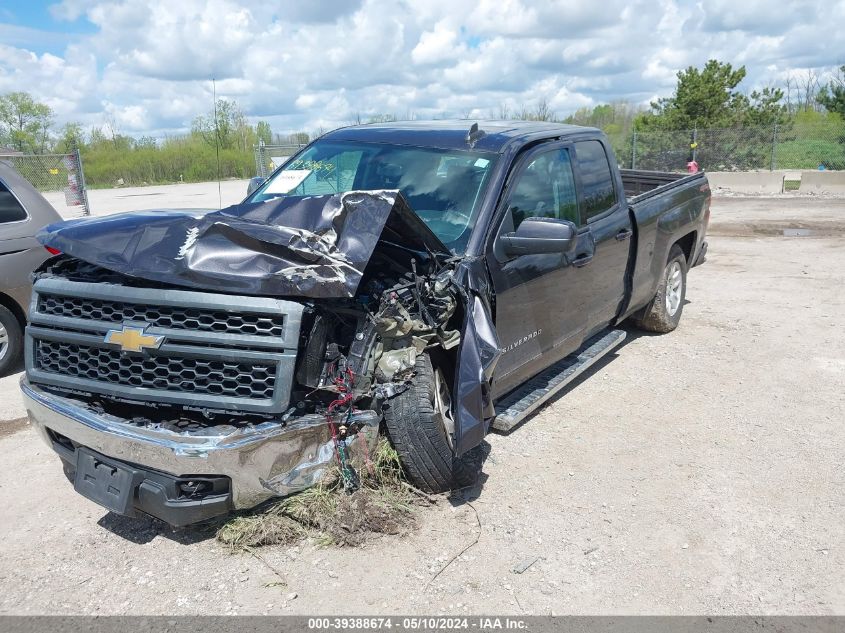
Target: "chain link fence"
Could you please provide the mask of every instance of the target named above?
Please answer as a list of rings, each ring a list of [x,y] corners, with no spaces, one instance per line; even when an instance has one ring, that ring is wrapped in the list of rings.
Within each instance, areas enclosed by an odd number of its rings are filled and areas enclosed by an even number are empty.
[[[620,165],[637,169],[665,171],[685,171],[688,161],[695,160],[701,169],[710,171],[793,170],[845,170],[845,124],[834,121],[810,125],[797,122],[768,126],[751,126],[716,129],[712,128],[668,131],[658,130],[610,136]]]
[[[256,175],[262,178],[266,178],[278,167],[291,156],[297,152],[305,145],[299,144],[275,145],[266,145],[262,142],[254,146],[256,169]]]
[[[27,155],[23,154],[3,156],[2,160],[10,164],[28,181],[65,217],[89,216],[90,212],[81,158],[78,151],[67,154],[37,154]]]
[[[709,171],[799,170],[845,170],[845,123],[833,119],[822,122],[804,123],[797,121],[768,126],[748,126],[729,128],[700,128],[681,130],[651,130],[609,135],[619,162],[622,166],[636,169],[684,172],[690,159],[695,160],[701,169]],[[274,169],[304,146],[299,144],[269,145],[261,143],[254,146],[256,174],[263,178],[268,177]]]

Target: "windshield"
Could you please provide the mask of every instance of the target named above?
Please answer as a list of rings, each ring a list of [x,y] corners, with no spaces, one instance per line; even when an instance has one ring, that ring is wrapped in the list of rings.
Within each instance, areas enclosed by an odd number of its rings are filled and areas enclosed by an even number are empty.
[[[460,255],[468,241],[484,188],[497,158],[496,154],[419,147],[353,142],[325,142],[317,141],[275,174],[248,198],[246,202],[259,202],[282,196],[308,196],[341,193],[353,190],[400,189],[411,207],[447,247]]]

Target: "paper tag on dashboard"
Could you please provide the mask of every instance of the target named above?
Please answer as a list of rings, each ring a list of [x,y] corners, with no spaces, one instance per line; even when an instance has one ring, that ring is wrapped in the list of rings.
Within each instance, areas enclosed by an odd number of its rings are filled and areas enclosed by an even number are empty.
[[[303,182],[313,171],[305,169],[303,170],[286,170],[276,174],[263,192],[265,194],[285,194],[290,192]]]

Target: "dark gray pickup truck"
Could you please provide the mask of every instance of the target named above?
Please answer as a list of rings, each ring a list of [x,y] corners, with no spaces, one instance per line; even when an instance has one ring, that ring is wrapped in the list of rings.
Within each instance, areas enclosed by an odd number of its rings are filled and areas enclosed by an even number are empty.
[[[479,446],[490,428],[508,431],[625,338],[617,325],[627,318],[648,331],[669,332],[678,325],[684,307],[687,269],[703,261],[711,195],[705,176],[619,170],[606,138],[599,130],[546,123],[435,122],[348,127],[330,133],[310,144],[254,189],[243,203],[214,212],[163,210],[60,223],[46,228],[39,239],[60,253],[37,270],[26,341],[26,374],[22,387],[30,419],[61,458],[76,491],[120,514],[149,514],[175,525],[185,525],[307,488],[338,462],[350,488],[366,464],[380,430],[393,442],[412,481],[428,492],[469,484],[477,474]]]

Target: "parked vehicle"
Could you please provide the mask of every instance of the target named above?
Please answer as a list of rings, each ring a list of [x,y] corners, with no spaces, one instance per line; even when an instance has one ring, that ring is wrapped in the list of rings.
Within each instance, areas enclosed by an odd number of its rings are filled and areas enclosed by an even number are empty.
[[[113,511],[130,516],[142,512],[181,526],[309,487],[337,460],[350,488],[371,452],[380,427],[387,433],[415,485],[436,492],[473,481],[479,466],[479,446],[490,427],[508,431],[626,336],[616,325],[628,318],[651,332],[670,332],[678,326],[684,308],[687,269],[703,260],[710,199],[706,176],[619,170],[607,138],[598,130],[549,123],[439,122],[353,126],[326,134],[293,157],[238,205],[207,214],[173,211],[118,215],[48,227],[39,239],[63,254],[42,265],[35,285],[23,391],[33,423],[61,458],[76,490]]]
[[[33,236],[46,225],[62,219],[55,209],[19,174],[7,163],[0,161],[0,376],[6,375],[19,363],[23,350],[23,336],[31,292],[31,272],[50,256],[48,252]]]

